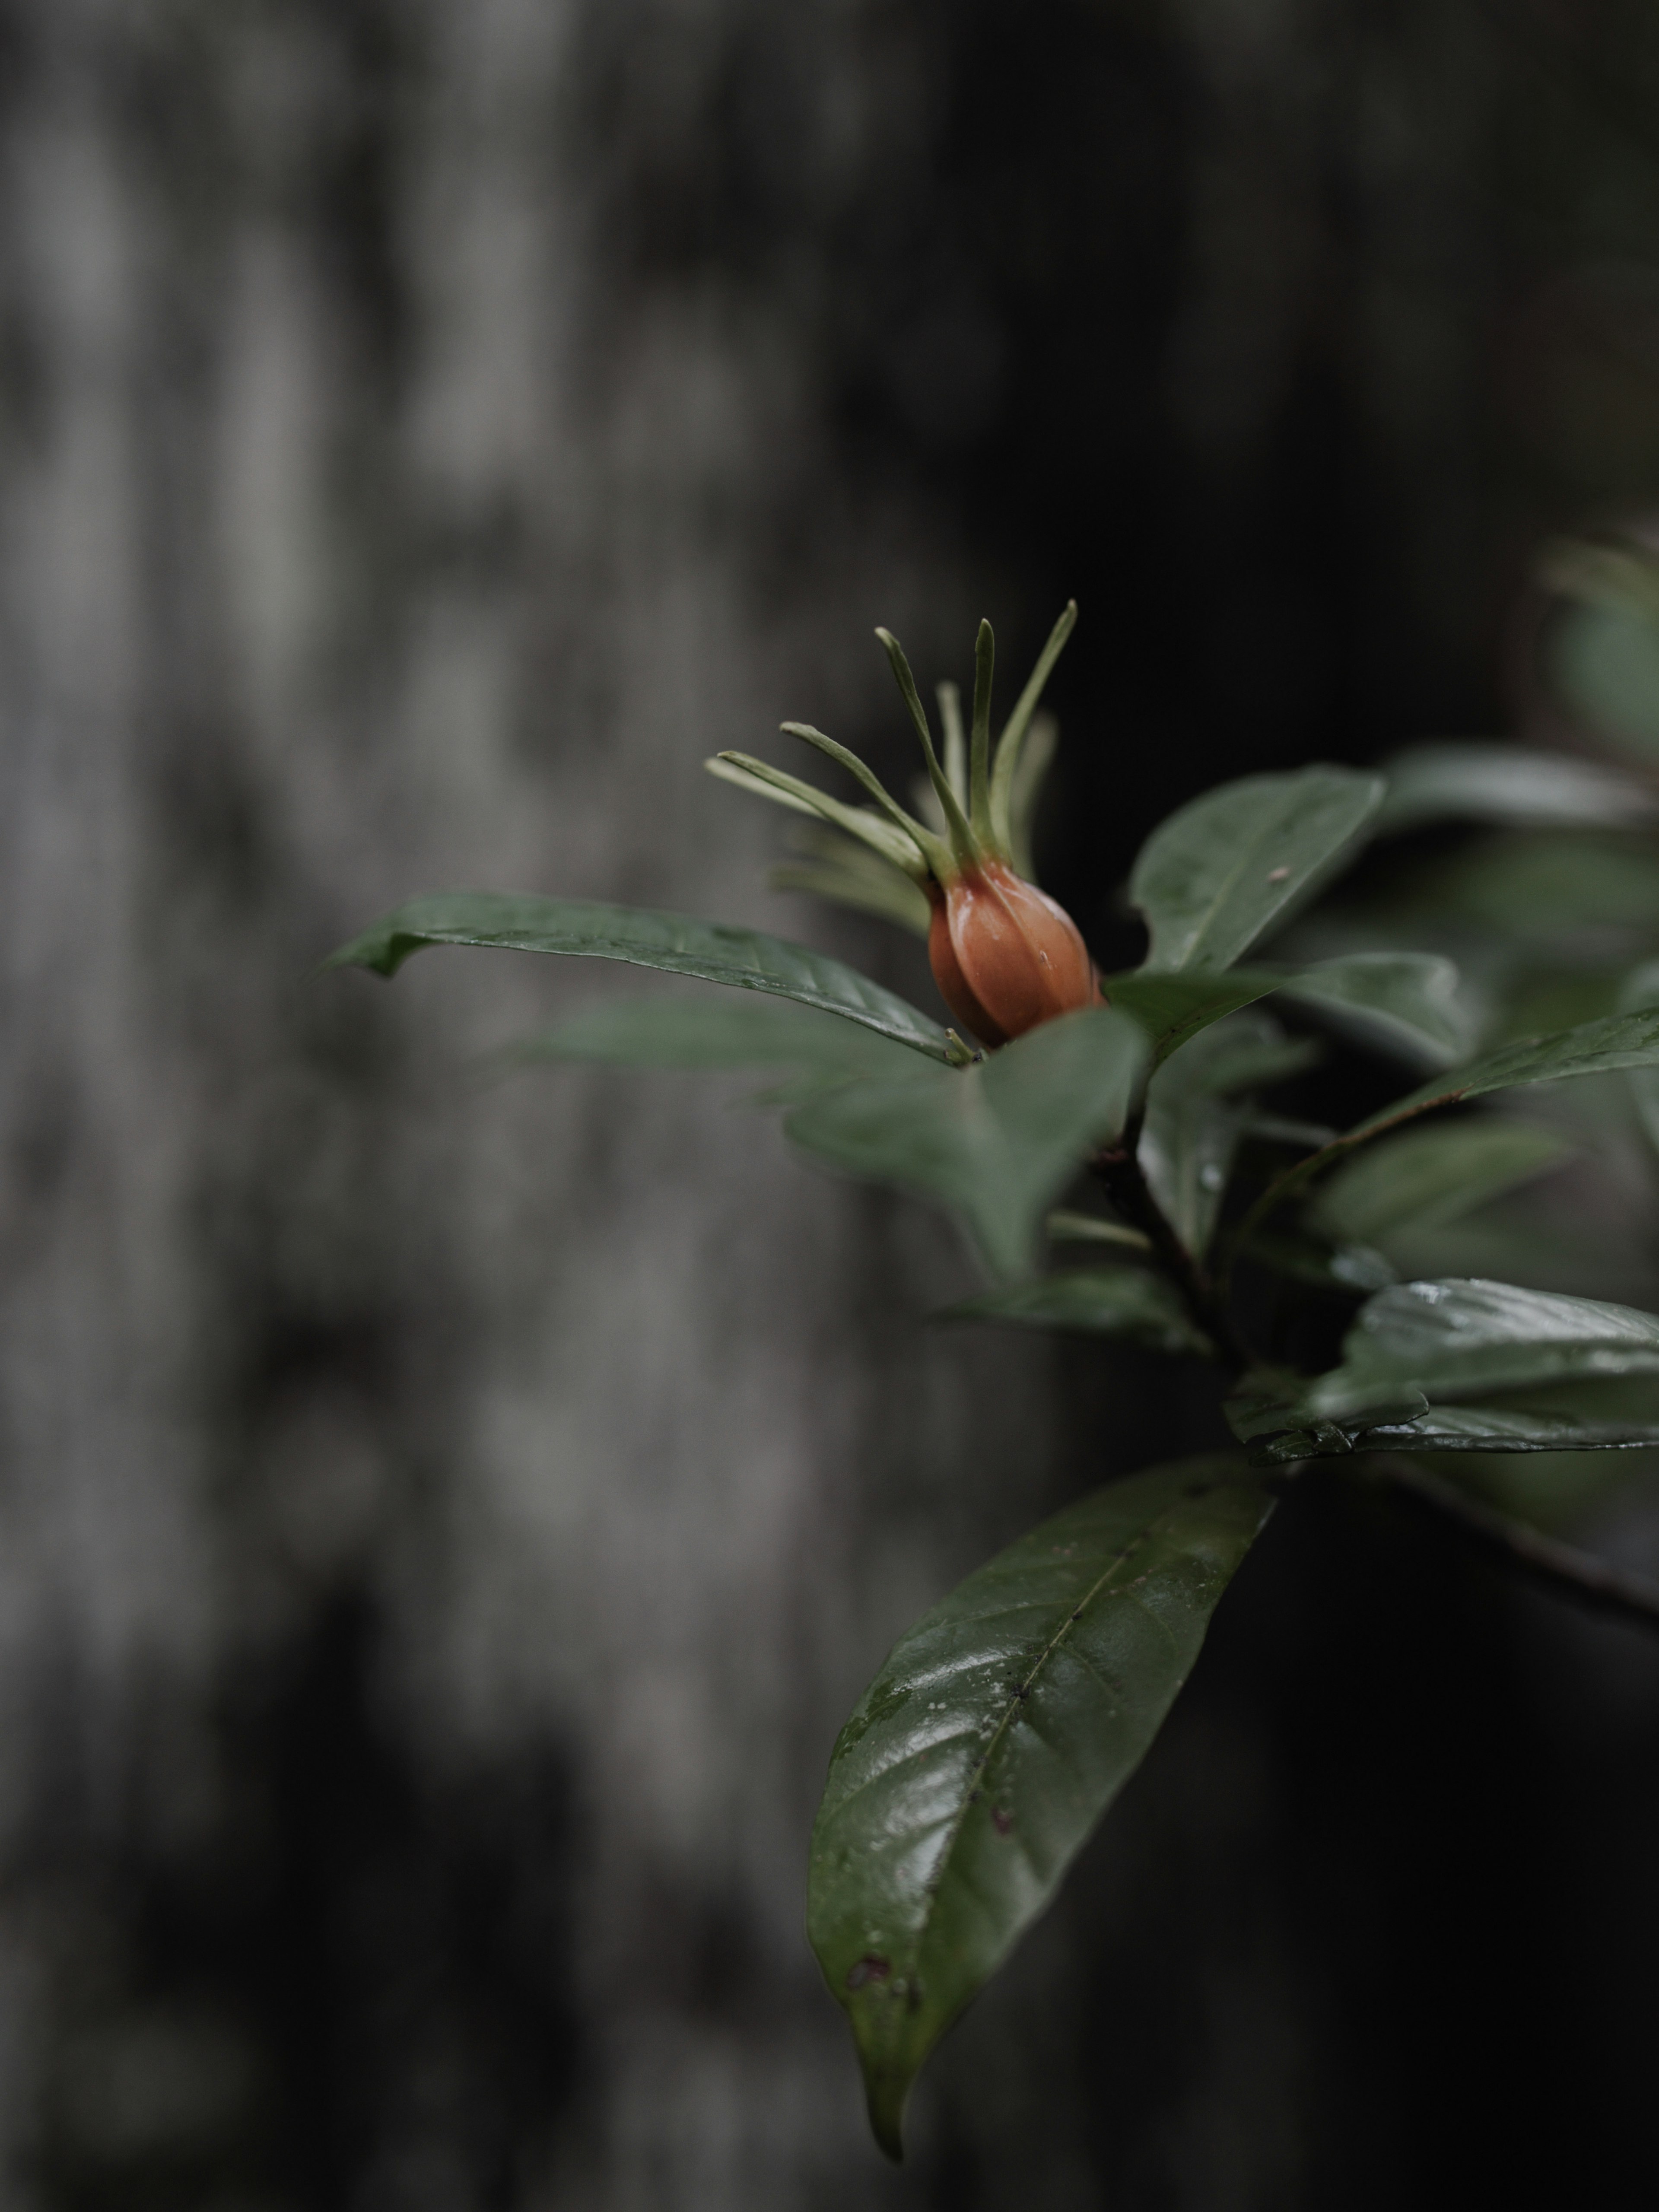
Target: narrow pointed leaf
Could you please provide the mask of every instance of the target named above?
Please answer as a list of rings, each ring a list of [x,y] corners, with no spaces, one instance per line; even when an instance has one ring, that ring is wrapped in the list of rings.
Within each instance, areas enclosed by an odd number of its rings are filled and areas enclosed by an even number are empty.
[[[328,957],[326,968],[358,964],[390,977],[410,955],[424,947],[442,945],[490,947],[611,959],[775,995],[833,1013],[940,1061],[950,1051],[945,1031],[922,1012],[834,958],[767,935],[667,912],[520,895],[477,892],[433,896],[408,902]]]
[[[1077,620],[1077,603],[1072,600],[1057,620],[1036,665],[999,738],[992,775],[990,802],[993,829],[999,843],[1017,852],[1020,832],[1022,769],[1025,765],[1028,727],[1034,741],[1033,717],[1050,675]],[[1029,809],[1030,797],[1029,788],[1023,800]]]
[[[850,806],[819,791],[811,784],[750,755],[728,750],[703,763],[707,772],[738,788],[767,799],[799,814],[814,817],[847,834],[919,883],[927,866],[913,836],[874,808]]]
[[[1189,1320],[1175,1290],[1164,1278],[1130,1266],[1071,1270],[994,1291],[950,1308],[941,1319],[994,1322],[1039,1328],[1125,1336],[1163,1352],[1212,1354],[1212,1343]]]
[[[1347,955],[1311,965],[1280,984],[1281,996],[1346,1017],[1352,1024],[1422,1066],[1445,1067],[1464,1057],[1476,1041],[1472,1011],[1459,1000],[1459,971],[1450,960],[1431,954],[1376,951]]]
[[[1271,1510],[1271,1498],[1230,1458],[1213,1456],[1157,1468],[1096,1492],[1003,1552],[925,1617],[896,1646],[837,1740],[812,1839],[808,1931],[831,1991],[848,2013],[863,2066],[872,2124],[884,2148],[899,2157],[902,2111],[913,2078],[933,2045],[1052,1899],[1068,1865],[1145,1754],[1196,1659],[1213,1609]]]
[[[950,849],[960,861],[975,851],[975,842],[967,817],[937,756],[926,712],[921,703],[907,657],[897,637],[880,626],[875,633],[887,653],[896,684],[909,711],[922,748],[928,774],[948,827]],[[936,875],[945,872],[929,854]]]
[[[1575,756],[1496,743],[1446,742],[1414,746],[1383,763],[1388,790],[1375,824],[1376,835],[1384,835],[1458,819],[1516,828],[1634,827],[1659,814],[1659,799],[1640,781],[1608,766]]]
[[[902,836],[911,841],[936,873],[946,850],[931,833],[899,806],[866,764],[855,754],[812,726],[787,720],[780,726],[782,732],[797,737],[842,766],[866,790],[878,810]]]
[[[967,739],[962,719],[959,689],[955,683],[947,679],[935,686],[943,738],[942,763],[947,780],[960,799],[967,800],[969,792],[969,758]],[[930,783],[926,787],[929,801],[937,809],[938,801]],[[945,827],[940,810],[939,827]]]
[[[1419,1395],[1426,1401],[1462,1400],[1558,1381],[1659,1372],[1659,1316],[1632,1308],[1475,1279],[1398,1284],[1376,1294],[1363,1308],[1344,1341],[1342,1364],[1306,1387],[1299,1407],[1313,1419],[1332,1419],[1395,1406]]]
[[[972,715],[969,781],[969,819],[975,836],[989,849],[994,845],[990,803],[990,715],[994,670],[994,639],[990,622],[982,619],[975,640],[975,677]]]
[[[1311,1213],[1316,1224],[1339,1243],[1372,1244],[1401,1229],[1444,1225],[1541,1174],[1569,1155],[1573,1148],[1561,1136],[1538,1125],[1493,1116],[1408,1129],[1346,1160],[1321,1189]]]
[[[1091,1009],[1050,1022],[969,1069],[924,1074],[922,1080],[860,1082],[812,1100],[790,1116],[787,1133],[803,1147],[854,1175],[904,1188],[943,1204],[962,1220],[994,1276],[1016,1276],[1030,1267],[1040,1217],[1087,1154],[1121,1132],[1146,1060],[1144,1034],[1123,1015]]]
[[[1038,880],[1033,843],[1035,823],[1045,782],[1057,750],[1059,731],[1054,718],[1042,714],[1033,720],[1013,772],[1004,817],[1006,845],[1017,873],[1033,884]],[[994,787],[994,822],[997,816]]]
[[[1160,972],[1225,969],[1322,886],[1349,855],[1382,799],[1382,779],[1341,768],[1315,766],[1293,773],[1255,775],[1221,787],[1189,803],[1155,830],[1138,857],[1130,881],[1131,897],[1146,917],[1152,940],[1146,966]]]

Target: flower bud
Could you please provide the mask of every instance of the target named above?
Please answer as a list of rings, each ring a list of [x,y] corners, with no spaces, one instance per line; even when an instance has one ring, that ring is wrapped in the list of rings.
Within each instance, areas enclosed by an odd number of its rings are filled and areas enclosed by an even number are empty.
[[[1060,906],[999,859],[988,857],[930,886],[933,910],[928,942],[930,965],[942,996],[956,1017],[987,1046],[1000,1046],[1057,1016],[1101,1002],[1092,963],[1076,926]]]

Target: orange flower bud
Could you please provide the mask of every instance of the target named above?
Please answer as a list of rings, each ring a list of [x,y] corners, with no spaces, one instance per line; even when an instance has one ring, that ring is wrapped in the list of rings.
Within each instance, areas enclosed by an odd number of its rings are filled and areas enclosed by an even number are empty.
[[[988,857],[953,874],[953,881],[929,885],[933,908],[928,940],[930,965],[941,994],[956,1017],[987,1046],[1002,1046],[1048,1018],[1102,1002],[1093,966],[1077,927],[1057,902],[1020,877],[1003,860]]]

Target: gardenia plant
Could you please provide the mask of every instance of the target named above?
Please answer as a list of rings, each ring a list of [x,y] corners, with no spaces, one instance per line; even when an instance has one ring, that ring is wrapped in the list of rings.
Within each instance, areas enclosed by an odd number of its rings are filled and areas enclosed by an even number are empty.
[[[1559,697],[1624,765],[1501,744],[1419,746],[1375,774],[1327,764],[1245,777],[1195,799],[1150,835],[1127,887],[1149,935],[1139,968],[1099,977],[1073,920],[1033,880],[1029,832],[1054,730],[1036,709],[1076,614],[1065,613],[993,747],[993,633],[980,627],[969,724],[944,684],[936,738],[897,640],[879,631],[921,748],[927,782],[910,811],[849,750],[807,725],[783,725],[861,787],[846,800],[756,757],[726,752],[710,769],[795,815],[799,852],[775,880],[836,897],[922,933],[950,1026],[832,957],[767,935],[660,911],[481,892],[415,899],[332,956],[388,975],[424,945],[484,946],[620,960],[726,987],[702,1000],[611,1004],[532,1041],[544,1056],[769,1071],[793,1141],[840,1169],[932,1200],[960,1222],[987,1282],[963,1315],[1132,1340],[1152,1355],[1197,1355],[1223,1370],[1236,1448],[1144,1470],[1086,1496],[990,1561],[900,1639],[836,1742],[811,1852],[808,1929],[830,1990],[851,2019],[878,2141],[896,2159],[907,2093],[928,2051],[1038,1914],[1156,1735],[1195,1660],[1212,1613],[1271,1515],[1279,1490],[1334,1462],[1399,1485],[1579,1595],[1653,1617],[1656,1594],[1553,1537],[1523,1455],[1558,1454],[1583,1495],[1586,1454],[1658,1444],[1659,1315],[1581,1294],[1606,1279],[1543,1198],[1576,1133],[1592,1145],[1659,1125],[1659,811],[1642,769],[1659,758],[1659,574],[1635,540],[1558,550],[1545,659]],[[1263,1103],[1333,1042],[1425,1078],[1346,1131],[1314,1127]],[[1311,901],[1373,844],[1437,829],[1429,860],[1410,872],[1369,863],[1362,896],[1309,914]],[[1516,1093],[1607,1076],[1583,1128],[1516,1112]],[[1305,1373],[1280,1351],[1311,1312],[1340,1356]],[[1515,1279],[1489,1279],[1494,1249]]]

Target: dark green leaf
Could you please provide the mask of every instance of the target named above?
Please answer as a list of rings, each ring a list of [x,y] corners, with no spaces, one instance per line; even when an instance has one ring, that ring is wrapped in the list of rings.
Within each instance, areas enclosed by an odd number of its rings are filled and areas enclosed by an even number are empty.
[[[1466,1067],[1430,1082],[1362,1122],[1340,1140],[1346,1146],[1431,1109],[1510,1088],[1659,1065],[1659,1006],[1605,1017],[1550,1036],[1520,1040]]]
[[[1601,763],[1569,755],[1495,743],[1437,743],[1412,747],[1383,764],[1388,790],[1375,824],[1375,834],[1382,835],[1452,820],[1471,820],[1511,827],[1633,826],[1651,818],[1659,808],[1653,793],[1638,781]]]
[[[448,945],[491,947],[612,959],[782,997],[839,1016],[939,1060],[948,1057],[946,1032],[928,1016],[836,959],[769,936],[665,912],[509,894],[461,893],[419,898],[399,908],[329,957],[325,966],[362,965],[389,977],[414,952],[428,945]]]
[[[1176,1291],[1164,1279],[1131,1267],[1068,1270],[958,1304],[940,1317],[953,1320],[999,1322],[1042,1328],[1127,1336],[1164,1352],[1210,1354],[1213,1346],[1188,1319]]]
[[[1235,1434],[1250,1449],[1251,1465],[1265,1467],[1376,1450],[1500,1455],[1638,1449],[1659,1445],[1659,1420],[1622,1418],[1596,1420],[1578,1408],[1516,1399],[1477,1405],[1432,1405],[1420,1394],[1396,1407],[1321,1420],[1310,1419],[1304,1408],[1269,1395],[1246,1394],[1230,1401],[1225,1410]]]
[[[1146,920],[1152,939],[1146,967],[1162,972],[1226,969],[1327,881],[1349,854],[1383,795],[1382,779],[1340,768],[1313,766],[1294,773],[1252,775],[1212,790],[1183,807],[1152,833],[1134,865],[1130,895]]]
[[[1475,1040],[1472,1012],[1460,1001],[1458,970],[1449,959],[1426,953],[1376,951],[1346,955],[1309,966],[1280,985],[1281,995],[1346,1017],[1347,1024],[1421,1065],[1444,1067],[1465,1055]]]
[[[897,2158],[903,2106],[913,2079],[933,2045],[1052,1898],[1068,1864],[1143,1757],[1195,1661],[1212,1610],[1272,1509],[1268,1495],[1230,1459],[1212,1456],[1159,1468],[1103,1489],[1040,1527],[979,1571],[900,1639],[837,1741],[812,1841],[808,1929],[830,1990],[848,2013],[863,2065],[873,2127],[883,2147]]]
[[[963,1220],[994,1275],[1022,1273],[1030,1264],[1036,1225],[1046,1207],[1085,1157],[1121,1132],[1147,1058],[1146,1038],[1135,1024],[1115,1012],[1090,1010],[1051,1021],[966,1071],[943,1070],[901,1081],[864,1080],[814,1097],[791,1115],[786,1127],[799,1145],[849,1172],[921,1194],[945,1204]]]
[[[1277,1273],[1340,1294],[1370,1293],[1398,1279],[1397,1271],[1382,1254],[1364,1245],[1332,1245],[1311,1237],[1284,1233],[1255,1235],[1244,1248],[1246,1257]]]
[[[1659,1465],[1659,1449],[1604,1446],[1600,1449],[1468,1452],[1455,1455],[1418,1455],[1419,1464],[1536,1528],[1565,1534],[1581,1526],[1584,1517],[1612,1493],[1633,1483],[1650,1489]],[[1647,1427],[1659,1447],[1659,1387],[1653,1377],[1555,1387],[1547,1394],[1550,1404],[1569,1419],[1576,1413],[1584,1419],[1586,1407],[1568,1401],[1589,1401],[1589,1418],[1603,1431],[1621,1425],[1632,1435]]]
[[[1298,1409],[1312,1419],[1333,1419],[1424,1401],[1455,1400],[1557,1381],[1659,1372],[1659,1317],[1636,1309],[1479,1279],[1449,1279],[1396,1285],[1375,1295],[1358,1316],[1344,1343],[1342,1364],[1306,1387]]]
[[[1604,1017],[1549,1036],[1519,1040],[1468,1067],[1435,1079],[1375,1114],[1330,1145],[1292,1165],[1256,1202],[1235,1232],[1237,1243],[1248,1242],[1267,1215],[1298,1188],[1352,1148],[1423,1113],[1504,1089],[1659,1066],[1659,1006],[1633,1012]]]
[[[1572,1149],[1562,1137],[1537,1125],[1491,1116],[1408,1130],[1342,1163],[1320,1192],[1312,1211],[1315,1223],[1339,1243],[1373,1244],[1401,1227],[1440,1226],[1455,1220],[1559,1163]]]
[[[1592,949],[1611,933],[1650,935],[1659,925],[1659,857],[1650,842],[1608,832],[1508,832],[1480,839],[1439,865],[1413,876],[1400,911],[1419,928],[1431,917],[1510,933],[1559,955],[1563,947]]]
[[[1640,1124],[1650,1142],[1659,1150],[1659,1067],[1630,1071],[1626,1079]],[[1620,1011],[1634,1012],[1659,1006],[1659,961],[1645,962],[1626,978],[1620,994]]]
[[[1561,610],[1547,634],[1547,659],[1555,690],[1571,712],[1600,736],[1634,757],[1650,762],[1659,752],[1659,624],[1633,605],[1580,603]]]
[[[1188,1251],[1200,1257],[1209,1243],[1224,1196],[1235,1155],[1254,1109],[1236,1094],[1297,1074],[1318,1055],[1310,1040],[1289,1040],[1270,1016],[1254,1007],[1212,1024],[1154,1074],[1149,1083],[1139,1159],[1158,1203]]]
[[[1163,974],[1143,969],[1103,978],[1103,988],[1112,1006],[1134,1018],[1153,1041],[1153,1066],[1159,1066],[1212,1023],[1283,987],[1285,975],[1267,970],[1233,970],[1229,973]]]

